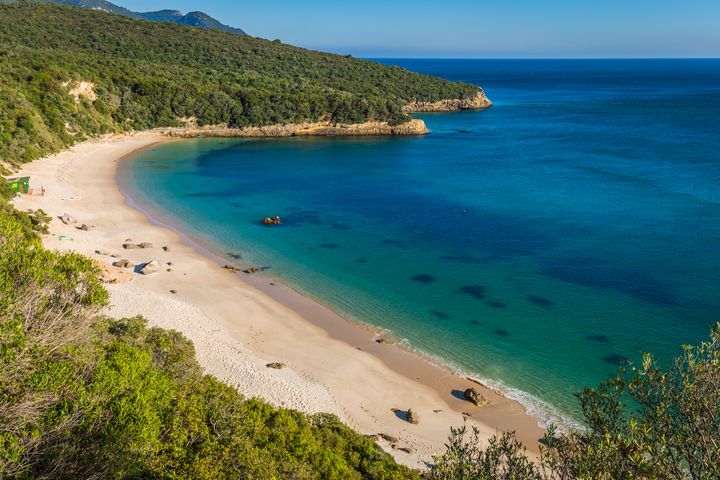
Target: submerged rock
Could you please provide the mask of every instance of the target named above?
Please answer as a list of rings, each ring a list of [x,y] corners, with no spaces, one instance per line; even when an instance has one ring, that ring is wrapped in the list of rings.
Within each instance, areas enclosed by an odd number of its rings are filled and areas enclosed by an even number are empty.
[[[281,218],[278,216],[275,216],[271,217],[265,217],[261,222],[265,225],[280,225],[281,223]]]

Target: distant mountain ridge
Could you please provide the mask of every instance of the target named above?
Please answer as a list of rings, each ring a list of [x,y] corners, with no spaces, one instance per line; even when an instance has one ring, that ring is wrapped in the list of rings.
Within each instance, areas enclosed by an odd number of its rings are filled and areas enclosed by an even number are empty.
[[[159,22],[174,23],[182,25],[221,31],[241,35],[247,35],[242,29],[229,26],[224,24],[201,11],[195,11],[184,14],[177,10],[164,10],[148,12],[135,12],[123,7],[114,4],[105,0],[43,0],[39,3],[57,3],[72,6],[95,10],[99,10],[132,18]],[[9,3],[1,0],[0,3]]]

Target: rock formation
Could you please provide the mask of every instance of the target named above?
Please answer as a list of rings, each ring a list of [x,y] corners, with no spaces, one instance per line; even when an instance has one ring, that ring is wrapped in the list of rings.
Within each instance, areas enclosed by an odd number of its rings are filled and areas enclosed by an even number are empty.
[[[488,108],[492,106],[492,102],[486,97],[484,92],[480,91],[473,97],[457,99],[450,99],[433,102],[417,102],[407,105],[404,109],[404,113],[433,112],[442,112],[464,110],[476,110]]]
[[[271,217],[265,217],[262,221],[263,224],[268,225],[280,225],[281,223],[281,219],[278,215]]]
[[[140,270],[140,274],[146,275],[159,272],[161,269],[161,263],[156,260],[152,260],[144,265]]]
[[[415,413],[412,409],[408,409],[407,412],[407,419],[408,423],[413,424],[419,424],[419,417],[416,412]]]
[[[115,266],[121,268],[134,268],[135,265],[131,262],[126,259],[122,259],[117,261],[112,264]]]
[[[68,214],[69,213],[64,213],[59,219],[65,224],[67,225],[75,223],[77,223],[77,220],[73,217]]]
[[[464,391],[464,398],[479,407],[486,405],[489,403],[487,399],[477,392],[476,388],[469,388]]]
[[[225,125],[220,125],[192,128],[159,128],[151,132],[174,137],[188,138],[205,137],[281,137],[304,136],[362,136],[385,135],[421,135],[430,133],[425,124],[421,119],[413,119],[407,122],[397,125],[390,125],[386,122],[369,122],[358,124],[345,124],[326,122],[310,122],[295,124],[280,124],[257,127],[229,128]]]

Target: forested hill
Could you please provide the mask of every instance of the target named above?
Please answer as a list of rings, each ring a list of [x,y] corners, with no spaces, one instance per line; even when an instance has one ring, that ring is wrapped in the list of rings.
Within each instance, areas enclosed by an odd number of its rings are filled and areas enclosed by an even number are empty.
[[[233,33],[240,35],[245,35],[244,31],[238,28],[228,26],[211,17],[203,12],[197,11],[188,13],[184,15],[180,12],[176,10],[165,10],[146,12],[135,12],[123,7],[114,4],[105,0],[32,0],[37,3],[56,3],[112,13],[132,18],[162,22],[166,22],[192,26],[200,28],[213,29]],[[13,3],[17,0],[0,0],[0,3]]]
[[[232,127],[324,120],[346,123],[380,120],[396,124],[408,120],[401,108],[409,103],[473,97],[482,91],[476,86],[452,82],[354,58],[311,51],[253,37],[133,19],[102,12],[51,4],[20,3],[0,4],[0,160],[7,163],[26,161],[69,145],[91,134],[178,125],[179,119],[195,117],[199,124],[227,124]]]

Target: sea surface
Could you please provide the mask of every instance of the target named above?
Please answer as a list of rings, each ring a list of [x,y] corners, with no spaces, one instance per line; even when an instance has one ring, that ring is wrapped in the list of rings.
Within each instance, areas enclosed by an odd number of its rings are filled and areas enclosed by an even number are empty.
[[[119,173],[120,181],[133,197],[233,263],[268,267],[266,272],[348,317],[386,330],[406,344],[506,391],[544,419],[577,419],[579,411],[573,394],[585,386],[595,386],[627,360],[638,362],[641,352],[652,351],[665,363],[680,351],[681,343],[696,343],[707,337],[710,324],[720,320],[720,60],[383,60],[412,70],[481,85],[496,105],[487,111],[420,115],[433,133],[424,137],[392,138],[188,139],[144,150]],[[282,226],[265,227],[258,220],[271,214],[283,217]]]

